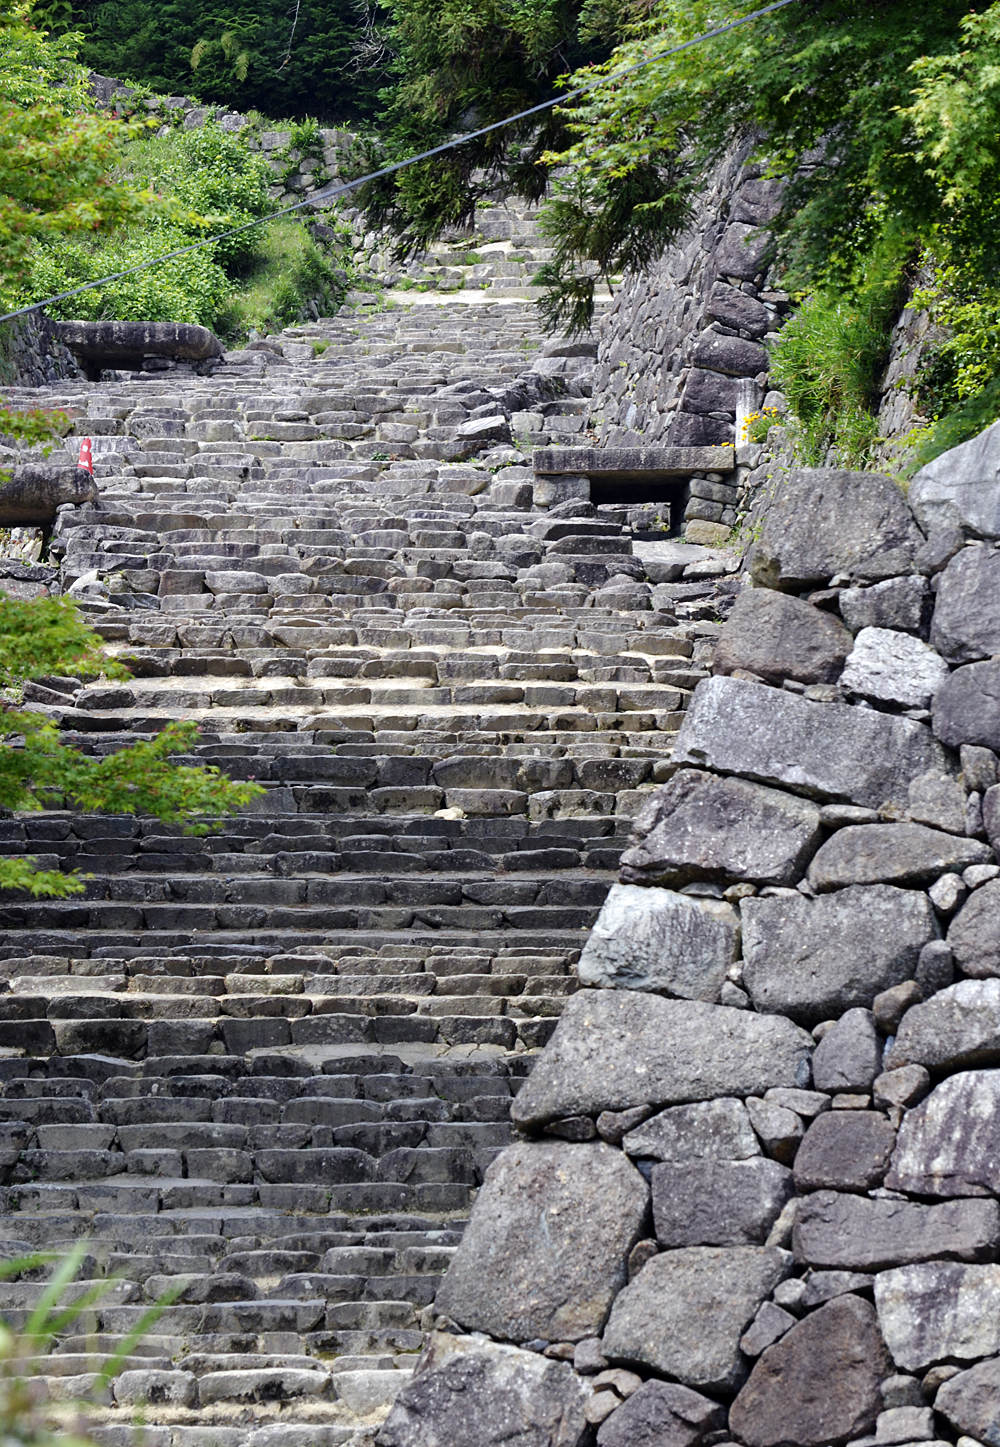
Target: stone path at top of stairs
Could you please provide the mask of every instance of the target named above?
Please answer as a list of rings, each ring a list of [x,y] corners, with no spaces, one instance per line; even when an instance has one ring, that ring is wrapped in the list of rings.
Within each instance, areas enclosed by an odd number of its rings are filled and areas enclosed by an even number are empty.
[[[104,1280],[108,1293],[61,1333],[42,1373],[54,1397],[80,1399],[99,1365],[168,1286],[178,1292],[94,1413],[104,1447],[130,1443],[136,1406],[143,1402],[145,1447],[297,1447],[368,1443],[434,1318],[432,1299],[486,1165],[509,1138],[508,1106],[576,983],[573,964],[616,871],[632,816],[653,787],[724,607],[710,581],[648,586],[623,507],[556,517],[531,509],[530,468],[507,446],[453,463],[457,429],[478,406],[497,416],[536,338],[532,310],[517,305],[339,317],[283,334],[278,352],[235,354],[209,377],[182,370],[12,396],[79,411],[68,453],[93,436],[101,506],[62,511],[55,534],[61,577],[135,676],[128,688],[53,678],[26,691],[82,749],[106,754],[185,716],[203,728],[192,758],[262,782],[266,797],[204,839],[147,820],[49,812],[0,821],[0,850],[90,874],[84,895],[59,902],[7,897],[0,905],[0,1255],[88,1243],[81,1283]],[[43,1268],[0,1284],[0,1312],[20,1324],[43,1291]],[[567,358],[563,399],[586,407],[586,359]],[[29,594],[50,572],[24,569],[2,586]]]

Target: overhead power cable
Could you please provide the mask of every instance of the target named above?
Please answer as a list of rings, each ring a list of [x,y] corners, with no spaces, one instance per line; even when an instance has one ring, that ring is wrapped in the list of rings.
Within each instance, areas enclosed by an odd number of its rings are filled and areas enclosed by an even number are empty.
[[[747,15],[666,50],[660,51],[639,61],[493,123],[484,126],[359,178],[315,192],[308,198],[226,231],[93,281],[0,316],[0,323],[11,320],[178,258],[238,235],[282,217],[348,193],[360,187],[554,107],[563,105],[603,86],[623,78],[656,62],[704,43],[796,2],[796,0],[777,0]]]

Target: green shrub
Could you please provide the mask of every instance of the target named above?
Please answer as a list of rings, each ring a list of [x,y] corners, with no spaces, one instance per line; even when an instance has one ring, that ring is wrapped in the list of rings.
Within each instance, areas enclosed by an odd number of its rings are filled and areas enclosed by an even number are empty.
[[[334,267],[301,223],[291,217],[283,217],[263,228],[258,249],[216,316],[216,330],[226,338],[245,338],[252,329],[262,333],[279,330],[311,314],[315,316],[333,314],[342,302],[348,281],[347,273]]]

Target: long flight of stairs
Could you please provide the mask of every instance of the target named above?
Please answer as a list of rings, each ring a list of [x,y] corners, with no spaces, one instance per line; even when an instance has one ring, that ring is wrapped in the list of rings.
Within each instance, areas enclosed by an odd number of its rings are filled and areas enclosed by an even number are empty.
[[[107,1292],[60,1332],[38,1380],[55,1401],[97,1396],[89,1414],[102,1447],[321,1447],[369,1443],[434,1319],[433,1298],[485,1168],[510,1137],[508,1107],[576,984],[574,961],[611,883],[635,813],[663,774],[663,758],[718,630],[715,577],[649,586],[633,509],[567,504],[550,513],[532,508],[530,459],[506,441],[502,424],[556,441],[587,423],[587,349],[570,348],[527,377],[538,341],[532,308],[516,303],[343,313],[228,357],[207,376],[189,367],[10,395],[14,404],[65,405],[77,414],[67,452],[93,437],[101,505],[61,511],[52,552],[61,569],[0,564],[0,585],[16,594],[68,587],[134,678],[128,686],[57,677],[27,687],[29,706],[48,712],[80,748],[102,755],[189,717],[203,730],[190,759],[263,784],[264,797],[203,839],[149,820],[54,811],[0,820],[0,850],[90,875],[85,894],[65,901],[0,901],[0,1257],[86,1245],[76,1294],[103,1280]],[[176,1294],[109,1388],[93,1376],[165,1290]],[[21,1325],[43,1292],[47,1266],[0,1284],[0,1314]],[[493,418],[496,434],[470,445],[460,429]]]

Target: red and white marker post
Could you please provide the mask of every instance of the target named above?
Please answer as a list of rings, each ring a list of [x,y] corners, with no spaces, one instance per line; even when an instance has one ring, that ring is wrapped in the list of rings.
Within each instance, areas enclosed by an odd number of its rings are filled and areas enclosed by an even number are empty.
[[[91,438],[83,437],[81,444],[79,458],[77,466],[87,471],[93,476],[93,468],[92,445]]]

